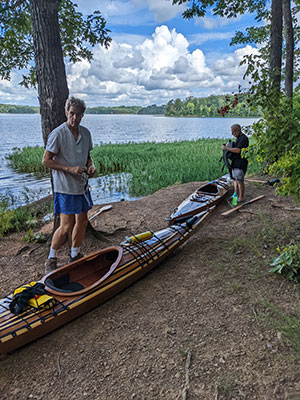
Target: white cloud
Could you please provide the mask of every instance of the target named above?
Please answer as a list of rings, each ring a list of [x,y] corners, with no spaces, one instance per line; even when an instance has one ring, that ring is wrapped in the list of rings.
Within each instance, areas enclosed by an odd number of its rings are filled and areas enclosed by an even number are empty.
[[[203,52],[199,49],[189,51],[189,43],[185,37],[174,29],[170,31],[165,25],[156,28],[151,38],[135,46],[113,41],[108,51],[101,47],[95,48],[94,59],[91,63],[83,62],[68,66],[68,80],[71,93],[80,96],[85,96],[89,106],[120,104],[133,104],[146,105],[155,103],[162,104],[173,98],[179,97],[183,98],[192,95],[202,95],[209,91],[223,93],[228,92],[231,88],[236,89],[242,80],[244,69],[239,64],[245,54],[258,51],[250,46],[237,50],[233,53],[221,56],[209,66]]]
[[[27,89],[19,85],[19,83],[22,79],[21,73],[17,72],[12,72],[11,76],[11,80],[0,80],[0,103],[9,104],[18,104],[25,105],[38,106],[37,90],[33,89]],[[23,75],[27,71],[22,71]]]
[[[134,34],[116,33],[110,33],[110,37],[111,36],[113,41],[115,41],[120,44],[128,44],[134,46],[136,46],[144,42],[147,38],[147,36],[139,34]]]
[[[212,29],[216,30],[223,27],[228,25],[231,24],[231,25],[241,20],[242,16],[238,16],[234,18],[221,17],[215,16],[207,16],[203,17],[197,18],[195,20],[196,25],[202,25],[205,29],[212,30]]]
[[[183,5],[172,5],[172,1],[160,0],[147,0],[148,6],[149,4],[149,9],[153,14],[156,22],[159,23],[164,22],[170,20],[183,12],[187,7]]]
[[[122,25],[136,26],[140,26],[147,23],[153,22],[153,18],[156,23],[166,22],[179,15],[187,8],[185,5],[172,5],[172,1],[162,0],[102,0],[100,5],[98,0],[77,0],[76,2],[78,5],[81,12],[87,13],[91,13],[95,10],[99,9],[109,25],[110,23]],[[147,11],[151,11],[150,15]],[[138,18],[136,17],[138,13]]]
[[[198,46],[204,43],[211,41],[219,41],[231,39],[234,35],[234,32],[212,32],[210,33],[202,33],[189,35],[189,40],[190,44],[193,44]],[[222,44],[220,41],[220,46],[222,46]]]
[[[189,96],[201,96],[209,94],[220,94],[235,90],[242,81],[245,68],[239,65],[244,55],[258,52],[258,50],[248,45],[232,53],[212,52],[205,55],[199,47],[191,52],[187,38],[174,29],[170,30],[167,26],[162,25],[156,28],[152,36],[136,44],[122,43],[114,40],[107,50],[99,45],[94,48],[94,58],[91,62],[85,61],[66,65],[68,83],[71,94],[84,98],[90,107],[100,105],[134,105],[164,104],[175,98],[185,98]],[[11,81],[0,81],[0,103],[38,105],[36,91],[23,88],[17,84],[21,79],[20,73],[13,73]]]
[[[246,67],[241,67],[239,64],[243,59],[245,55],[258,54],[258,50],[248,45],[245,47],[237,50],[233,53],[227,56],[226,58],[215,61],[212,67],[215,74],[220,76],[224,78],[227,77],[235,77],[233,76],[239,77],[240,81]]]

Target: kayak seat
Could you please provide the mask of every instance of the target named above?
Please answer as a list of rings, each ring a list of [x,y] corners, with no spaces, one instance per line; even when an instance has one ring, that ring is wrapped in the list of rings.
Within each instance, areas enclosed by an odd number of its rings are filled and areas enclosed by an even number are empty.
[[[74,282],[70,282],[70,278],[69,273],[66,273],[66,274],[62,276],[52,280],[51,278],[46,279],[45,284],[50,288],[56,291],[61,292],[68,292],[66,293],[76,292],[80,290],[84,289],[84,286],[78,282],[72,281]]]
[[[204,194],[217,195],[219,191],[218,187],[214,184],[208,184],[201,188],[197,193],[202,194]]]

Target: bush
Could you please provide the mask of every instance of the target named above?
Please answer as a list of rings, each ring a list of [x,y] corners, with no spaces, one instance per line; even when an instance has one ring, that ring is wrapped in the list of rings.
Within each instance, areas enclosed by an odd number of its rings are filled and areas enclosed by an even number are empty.
[[[293,280],[300,281],[300,249],[298,244],[289,244],[281,251],[279,248],[277,249],[280,253],[279,257],[275,258],[271,264],[270,262],[271,269],[269,272],[281,274],[285,274],[289,280]]]

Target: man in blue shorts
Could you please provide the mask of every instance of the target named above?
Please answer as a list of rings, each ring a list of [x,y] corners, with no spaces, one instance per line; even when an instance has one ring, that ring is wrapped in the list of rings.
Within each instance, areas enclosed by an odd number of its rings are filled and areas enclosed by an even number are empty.
[[[45,273],[48,273],[57,268],[57,252],[64,243],[68,235],[71,233],[72,243],[69,261],[70,263],[84,256],[80,252],[80,247],[85,235],[86,229],[88,222],[87,212],[91,209],[93,205],[88,187],[88,177],[93,176],[95,169],[90,156],[90,152],[92,148],[92,142],[91,135],[88,129],[80,125],[81,120],[84,114],[86,108],[85,104],[82,100],[72,97],[66,101],[65,110],[67,121],[59,126],[50,133],[43,157],[43,165],[53,170],[54,200],[54,213],[60,215],[60,225],[54,233],[48,258],[45,263]]]
[[[242,149],[249,147],[249,141],[247,136],[242,133],[240,124],[235,124],[231,126],[231,130],[232,134],[236,139],[233,143],[233,147],[229,147],[223,144],[223,150],[227,150],[233,154],[231,154],[232,166],[232,174],[234,181],[234,190],[238,197],[238,201],[240,202],[244,201],[245,187],[244,182],[244,178],[247,170],[248,162],[246,158],[241,158],[241,153]]]

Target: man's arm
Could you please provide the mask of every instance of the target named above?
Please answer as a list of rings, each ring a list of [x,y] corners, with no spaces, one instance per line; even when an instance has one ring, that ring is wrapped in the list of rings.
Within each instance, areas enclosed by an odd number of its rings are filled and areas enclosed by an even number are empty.
[[[229,151],[233,153],[239,154],[241,153],[241,149],[236,147],[232,148],[233,147],[229,147],[225,145],[224,146],[223,144],[222,149],[225,150]]]
[[[95,168],[92,160],[90,154],[90,152],[88,152],[88,158],[86,166],[87,169],[87,173],[89,177],[93,176],[95,172]]]
[[[84,167],[77,166],[73,167],[64,165],[59,163],[55,160],[52,158],[56,155],[55,154],[47,150],[45,150],[42,162],[45,167],[52,169],[71,173],[75,175],[82,175],[82,173],[86,172]]]

